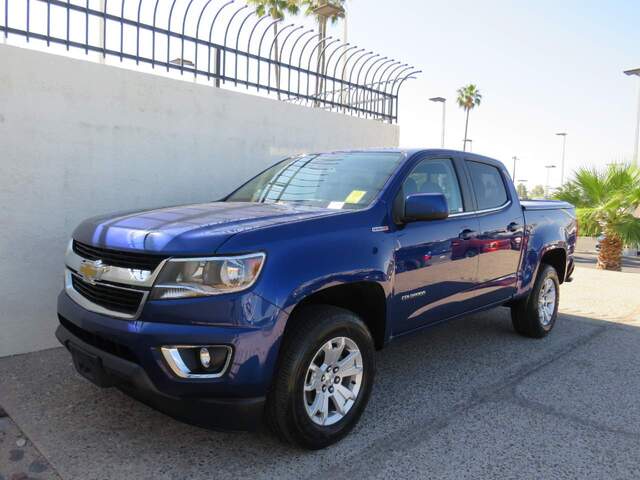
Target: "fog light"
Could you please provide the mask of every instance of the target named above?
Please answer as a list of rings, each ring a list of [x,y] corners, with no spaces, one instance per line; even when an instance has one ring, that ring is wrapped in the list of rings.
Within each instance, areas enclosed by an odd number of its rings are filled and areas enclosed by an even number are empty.
[[[180,378],[197,378],[201,379],[210,378],[217,378],[223,375],[226,371],[230,364],[232,355],[232,347],[225,345],[179,345],[175,346],[164,346],[160,349],[166,363],[172,372]]]
[[[199,357],[201,365],[206,369],[210,368],[211,362],[211,356],[208,348],[202,347],[199,352]]]

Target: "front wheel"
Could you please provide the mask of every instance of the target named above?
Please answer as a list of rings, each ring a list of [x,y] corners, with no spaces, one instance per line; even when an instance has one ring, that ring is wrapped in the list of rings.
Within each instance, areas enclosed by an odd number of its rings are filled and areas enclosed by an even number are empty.
[[[512,322],[515,330],[522,335],[537,338],[541,338],[547,335],[555,324],[557,318],[559,301],[559,282],[556,270],[548,265],[542,265],[531,292],[524,298],[519,300],[512,305],[511,310]]]
[[[268,399],[266,417],[271,429],[282,439],[308,449],[319,449],[336,442],[348,434],[358,421],[368,401],[374,378],[374,345],[370,332],[358,316],[349,311],[331,306],[311,306],[297,313],[284,342],[272,389]]]

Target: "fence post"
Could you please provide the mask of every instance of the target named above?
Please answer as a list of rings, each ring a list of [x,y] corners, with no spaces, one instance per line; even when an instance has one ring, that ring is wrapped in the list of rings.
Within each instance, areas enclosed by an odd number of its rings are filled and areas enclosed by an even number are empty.
[[[220,49],[219,48],[215,48],[215,85],[218,89],[220,86],[220,78],[221,64],[221,60]]]

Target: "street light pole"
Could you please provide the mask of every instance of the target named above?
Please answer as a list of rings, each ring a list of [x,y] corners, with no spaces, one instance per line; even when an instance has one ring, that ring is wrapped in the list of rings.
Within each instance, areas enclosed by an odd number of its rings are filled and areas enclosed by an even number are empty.
[[[633,159],[633,164],[638,167],[638,151],[640,139],[640,68],[635,68],[637,69],[628,70],[623,73],[629,76],[635,76],[639,77],[638,107],[635,137]]]
[[[513,156],[513,168],[512,179],[514,182],[515,184],[516,172],[516,163],[518,159],[516,156]]]
[[[441,147],[444,148],[445,142],[445,131],[446,109],[446,99],[443,97],[433,97],[429,99],[429,100],[433,102],[440,103],[442,104],[442,120]]]
[[[551,169],[556,168],[556,165],[544,165],[547,170],[546,179],[545,194],[545,198],[548,199],[549,198],[550,182],[550,173]]]
[[[565,160],[566,142],[567,132],[560,132],[555,134],[558,136],[564,137],[563,138],[562,156],[561,161],[561,176],[560,185],[563,185],[564,183]]]

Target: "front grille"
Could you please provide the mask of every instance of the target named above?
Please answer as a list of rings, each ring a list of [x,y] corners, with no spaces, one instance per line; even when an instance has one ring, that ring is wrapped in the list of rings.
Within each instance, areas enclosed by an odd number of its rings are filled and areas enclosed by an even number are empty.
[[[75,275],[71,275],[72,288],[81,295],[93,303],[116,312],[133,315],[137,312],[140,305],[143,299],[144,293],[141,291],[137,291],[119,288],[101,284],[92,285]]]
[[[166,257],[161,255],[113,250],[90,246],[73,240],[73,251],[78,255],[86,259],[93,260],[101,260],[104,264],[116,267],[153,271]]]
[[[62,316],[58,315],[61,325],[78,338],[88,344],[93,346],[98,349],[134,363],[138,363],[137,357],[129,348],[95,333],[85,330],[77,326]]]

